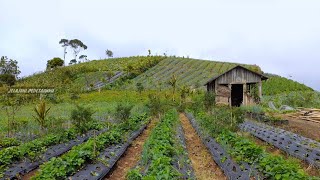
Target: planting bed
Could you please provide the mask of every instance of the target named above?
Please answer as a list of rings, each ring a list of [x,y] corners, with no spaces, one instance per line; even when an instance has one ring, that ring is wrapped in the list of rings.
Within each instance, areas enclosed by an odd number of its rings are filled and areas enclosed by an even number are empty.
[[[101,179],[107,175],[113,167],[118,160],[123,154],[131,143],[135,139],[141,134],[146,127],[146,125],[142,125],[144,126],[142,127],[136,131],[132,132],[131,134],[127,136],[127,141],[123,142],[110,146],[107,148],[99,155],[98,160],[96,163],[88,164],[81,170],[72,176],[70,179],[77,180],[82,180],[91,179],[89,180]]]
[[[36,175],[31,178],[35,180],[50,179],[66,179],[76,173],[89,163],[97,162],[98,156],[101,152],[105,152],[106,148],[110,147],[113,149],[109,151],[111,156],[115,155],[116,156],[115,152],[110,151],[116,151],[116,149],[121,149],[124,151],[122,146],[120,147],[114,146],[115,144],[119,144],[127,141],[126,135],[138,129],[149,120],[148,116],[145,114],[140,114],[129,118],[130,119],[118,124],[114,124],[110,130],[99,135],[91,138],[86,142],[74,147],[69,151],[61,156],[57,158],[53,158],[49,161],[40,166],[40,168]]]
[[[169,110],[163,117],[158,124],[153,130],[151,134],[148,139],[144,145],[141,157],[141,159],[135,168],[131,169],[127,175],[127,179],[194,179],[193,170],[191,166],[188,161],[188,157],[186,153],[186,149],[184,135],[181,126],[178,125],[178,113],[174,110]]]
[[[216,142],[214,138],[207,136],[205,136],[197,122],[191,113],[186,113],[186,115],[195,129],[198,134],[201,138],[203,142],[209,150],[214,160],[220,167],[228,178],[231,179],[250,179],[250,176],[253,175],[257,178],[259,178],[255,170],[246,163],[244,163],[240,165],[233,161],[229,154],[225,151],[221,145]]]
[[[25,159],[21,161],[12,164],[4,173],[4,178],[7,179],[14,179],[24,175],[35,169],[41,164],[47,161],[53,157],[57,157],[71,149],[72,147],[82,143],[86,141],[91,137],[94,135],[94,131],[92,130],[91,130],[83,136],[78,135],[75,139],[68,141],[70,142],[63,143],[56,145],[50,146],[52,147],[47,148],[46,152],[39,156],[39,159],[33,161],[29,159]],[[99,134],[104,132],[108,130],[106,129],[96,132],[96,134]]]
[[[251,122],[246,122],[240,125],[240,127],[243,130],[249,132],[253,135],[260,139],[267,142],[284,151],[293,156],[306,161],[310,164],[320,168],[320,143],[311,139],[306,138],[288,131],[263,124]]]
[[[194,172],[190,162],[188,162],[189,159],[187,153],[184,152],[187,152],[185,136],[181,125],[179,124],[176,129],[177,135],[176,133],[176,137],[181,146],[183,153],[180,154],[173,157],[174,160],[173,163],[176,169],[178,169],[180,173],[184,175],[184,176],[180,178],[185,179],[195,179]]]

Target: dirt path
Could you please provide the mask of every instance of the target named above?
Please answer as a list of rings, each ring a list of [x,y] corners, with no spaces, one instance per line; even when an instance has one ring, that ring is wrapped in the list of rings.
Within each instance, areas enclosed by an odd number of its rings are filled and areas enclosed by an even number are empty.
[[[105,179],[112,180],[122,180],[126,179],[126,176],[129,170],[133,168],[138,162],[140,159],[143,148],[143,146],[153,129],[156,125],[158,121],[159,120],[152,120],[148,125],[147,127],[140,136],[138,136],[128,148],[124,154],[118,161],[115,165],[113,170],[105,177]]]
[[[29,180],[34,176],[35,176],[38,170],[38,168],[28,173],[21,178],[23,180]]]
[[[309,121],[299,119],[290,117],[287,115],[282,115],[283,119],[285,119],[289,120],[289,124],[288,125],[284,125],[276,126],[281,128],[295,133],[311,139],[318,141],[320,141],[320,123],[317,123]]]
[[[207,179],[215,180],[213,179],[222,180],[227,179],[218,165],[214,162],[210,153],[202,142],[200,138],[197,134],[195,130],[188,119],[185,115],[181,113],[180,115],[180,119],[185,135],[187,147],[188,155],[191,161],[193,168],[194,169],[196,178],[200,180],[209,180]]]

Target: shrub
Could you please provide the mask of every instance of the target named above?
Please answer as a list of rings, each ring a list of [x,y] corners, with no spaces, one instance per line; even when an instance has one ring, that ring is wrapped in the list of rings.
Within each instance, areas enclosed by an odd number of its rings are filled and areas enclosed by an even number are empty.
[[[92,121],[92,116],[94,113],[91,109],[86,107],[77,105],[76,108],[77,109],[72,110],[71,114],[71,118],[72,122],[77,129],[78,130],[82,133],[86,131],[87,131],[87,126],[86,126],[88,122]]]
[[[204,96],[204,105],[207,111],[211,111],[212,108],[215,104],[215,94],[211,92],[206,92]]]
[[[130,104],[126,104],[121,103],[117,104],[117,105],[115,113],[115,117],[121,122],[125,122],[124,121],[128,120],[131,114],[131,110],[133,107],[134,106]]]

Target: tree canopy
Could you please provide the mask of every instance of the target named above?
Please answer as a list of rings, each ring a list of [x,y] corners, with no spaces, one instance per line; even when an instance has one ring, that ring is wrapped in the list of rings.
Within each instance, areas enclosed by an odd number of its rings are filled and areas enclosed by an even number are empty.
[[[52,59],[47,61],[47,70],[50,70],[55,68],[60,67],[64,65],[64,60],[60,59],[62,58],[56,57]]]
[[[19,69],[17,60],[9,59],[8,60],[7,56],[2,56],[0,60],[0,84],[6,84],[10,86],[14,85],[17,77],[21,72]]]
[[[85,50],[87,49],[87,47],[83,42],[78,39],[72,39],[74,40],[70,40],[69,43],[68,43],[73,50],[75,58],[73,59],[77,59],[77,57],[79,53],[82,49]]]
[[[107,49],[106,52],[106,56],[107,54],[108,58],[113,57],[113,52],[111,50]]]

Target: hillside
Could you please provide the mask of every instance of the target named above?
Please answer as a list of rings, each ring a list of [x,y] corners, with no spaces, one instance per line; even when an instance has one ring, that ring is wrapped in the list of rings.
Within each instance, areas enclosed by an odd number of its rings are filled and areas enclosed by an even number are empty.
[[[70,91],[73,92],[82,92],[88,86],[96,83],[103,80],[108,76],[113,76],[116,72],[121,71],[126,73],[124,74],[130,74],[130,77],[134,77],[144,72],[155,65],[166,57],[160,56],[136,56],[132,57],[114,58],[102,60],[96,60],[59,68],[52,70],[46,71],[26,77],[18,81],[17,86],[33,87],[37,86],[46,87],[54,87],[60,92]]]
[[[270,74],[266,74],[269,78],[268,80],[263,82],[263,87],[262,85],[264,95],[272,95],[284,93],[288,93],[294,91],[314,91],[313,89],[305,85],[293,80],[289,79],[276,75]]]
[[[133,79],[132,83],[131,88],[137,83],[141,83],[147,89],[170,88],[168,83],[171,77],[175,75],[177,79],[177,87],[188,86],[199,87],[204,85],[209,79],[234,67],[237,65],[241,65],[247,68],[257,72],[262,72],[259,66],[225,62],[213,61],[192,59],[186,58],[175,58],[171,57],[162,61],[158,64],[144,73]]]
[[[241,65],[254,71],[261,73],[262,71],[257,65],[253,65],[214,61],[193,59],[187,58],[156,56],[136,56],[132,57],[114,58],[102,60],[95,60],[78,64],[47,71],[24,78],[18,81],[17,86],[23,86],[32,87],[36,86],[49,87],[54,87],[60,92],[76,92],[81,93],[88,87],[103,81],[108,76],[114,75],[118,72],[124,72],[125,76],[120,79],[120,83],[127,79],[131,79],[129,82],[122,85],[123,89],[136,90],[136,83],[141,83],[145,89],[166,89],[170,88],[168,83],[171,77],[175,75],[177,79],[177,87],[181,87],[185,86],[194,88],[203,86],[209,79],[230,69],[237,65]],[[303,84],[286,78],[271,74],[264,74],[270,78],[263,83],[263,95],[273,95],[295,91],[313,91],[313,89]]]

